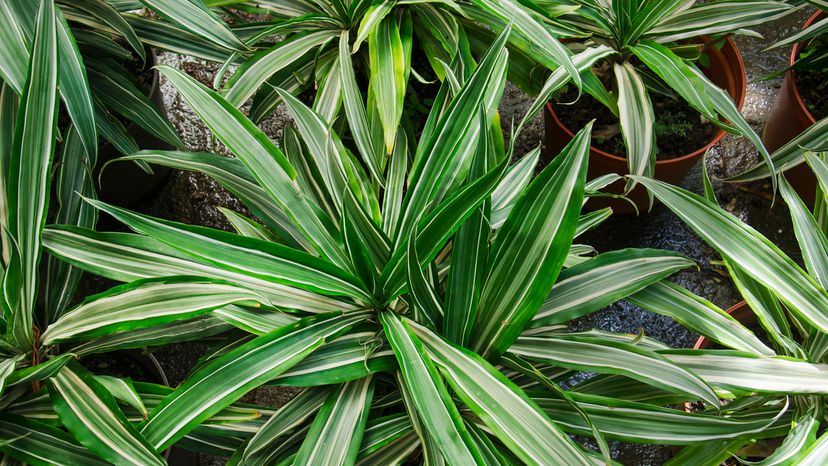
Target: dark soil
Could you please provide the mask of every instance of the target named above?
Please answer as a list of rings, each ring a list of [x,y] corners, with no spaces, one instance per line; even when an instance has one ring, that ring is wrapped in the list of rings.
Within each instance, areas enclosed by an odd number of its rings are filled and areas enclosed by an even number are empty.
[[[108,353],[96,354],[83,358],[82,362],[83,366],[95,374],[116,376],[122,378],[130,378],[137,381],[148,382],[159,384],[163,382],[157,372],[152,366],[152,362],[137,351],[117,351]]]
[[[797,87],[807,109],[816,120],[820,120],[828,115],[828,72],[815,70],[803,70],[796,72],[796,79]]]
[[[715,135],[717,128],[702,119],[701,115],[684,101],[653,93],[650,94],[656,117],[655,128],[658,160],[667,160],[686,155],[707,145]],[[612,112],[588,94],[582,94],[578,101],[570,105],[561,104],[575,101],[577,94],[576,89],[569,87],[566,91],[558,96],[555,111],[561,121],[571,130],[575,131],[588,123],[591,119],[597,119],[594,124],[592,146],[603,151],[622,157],[626,155],[626,151],[618,120]]]

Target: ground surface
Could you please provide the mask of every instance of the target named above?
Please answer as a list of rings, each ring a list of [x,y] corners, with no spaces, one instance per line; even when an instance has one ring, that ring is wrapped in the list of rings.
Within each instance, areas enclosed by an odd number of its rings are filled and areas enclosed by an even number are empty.
[[[600,252],[627,247],[652,247],[680,251],[695,260],[700,268],[677,274],[674,280],[725,309],[740,300],[733,286],[709,264],[718,256],[663,206],[656,206],[651,213],[639,217],[613,218],[587,236],[585,242],[594,245]],[[229,229],[217,206],[244,211],[243,205],[206,176],[176,171],[164,185],[140,204],[140,210],[168,219],[189,223]],[[737,186],[714,182],[720,203],[732,213],[759,230],[792,256],[798,257],[787,211],[781,201],[772,207],[769,200],[761,194],[769,191],[765,183]],[[574,323],[575,328],[599,328],[615,331],[638,333],[641,329],[648,335],[676,347],[691,347],[697,337],[684,329],[671,319],[646,312],[622,302]],[[765,38],[736,38],[747,67],[748,79],[752,80],[785,66],[787,49],[763,52],[767,45],[799,28],[807,14],[800,13],[778,22],[765,24],[756,28]],[[168,82],[162,80],[162,90],[167,113],[190,150],[226,152],[181,101]],[[707,162],[711,176],[721,178],[756,162],[756,151],[744,141],[729,136],[711,152]],[[781,80],[749,83],[743,114],[760,133],[776,95]],[[160,353],[159,357],[174,384],[181,380],[205,349],[197,345],[178,345]],[[615,458],[627,465],[659,465],[669,458],[669,448],[641,447],[617,443],[613,447]],[[162,53],[159,62],[181,68],[206,84],[211,83],[218,66],[185,57]],[[508,84],[501,107],[501,116],[508,138],[508,127],[512,119],[518,120],[533,99]],[[519,155],[542,143],[543,122],[540,116],[522,133],[517,147]],[[259,389],[244,400],[276,406],[284,402],[291,394],[277,389]],[[270,137],[281,137],[282,127],[291,120],[281,108],[261,126]],[[685,178],[681,186],[701,193],[699,163]],[[199,464],[222,464],[215,459],[201,457]]]

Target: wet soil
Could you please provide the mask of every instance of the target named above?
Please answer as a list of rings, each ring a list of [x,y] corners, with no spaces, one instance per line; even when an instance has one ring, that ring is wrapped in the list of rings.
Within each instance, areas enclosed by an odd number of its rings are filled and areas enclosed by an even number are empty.
[[[797,87],[807,109],[817,121],[828,116],[828,71],[808,70],[796,71],[796,79]]]

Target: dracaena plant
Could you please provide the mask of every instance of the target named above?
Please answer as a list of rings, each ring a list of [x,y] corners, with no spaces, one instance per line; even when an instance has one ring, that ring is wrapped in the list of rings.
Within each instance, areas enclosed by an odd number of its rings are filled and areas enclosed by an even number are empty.
[[[283,99],[277,89],[282,89],[296,96],[307,91],[314,94],[312,108],[329,123],[335,121],[357,96],[349,95],[343,87],[343,73],[354,74],[358,83],[368,83],[366,126],[375,134],[378,147],[360,149],[389,153],[393,150],[398,127],[408,114],[413,121],[424,118],[429,101],[439,85],[428,81],[464,80],[474,66],[471,49],[483,54],[498,32],[513,20],[512,40],[522,44],[528,41],[545,53],[543,63],[551,70],[562,66],[578,80],[577,69],[571,58],[572,54],[543,23],[543,19],[520,4],[509,0],[480,3],[493,11],[472,20],[468,18],[467,5],[448,0],[434,1],[385,2],[324,0],[298,1],[237,1],[208,2],[236,21],[232,30],[251,50],[234,53],[216,76],[214,85],[233,106],[240,107],[253,97],[249,114],[255,123],[269,115]],[[523,58],[512,63],[522,68],[513,74],[514,78],[537,91],[544,78],[543,73],[529,73],[538,64]],[[344,47],[352,57],[347,64],[342,62],[341,51]],[[413,85],[413,80],[432,85],[424,89]],[[232,73],[226,73],[234,63],[239,65]]]
[[[687,413],[669,406],[694,400],[718,406],[713,374],[703,379],[674,359],[665,345],[644,336],[596,331],[569,333],[566,322],[627,297],[742,349],[763,347],[731,317],[661,280],[693,262],[664,250],[622,250],[589,257],[590,248],[572,243],[575,236],[608,216],[609,210],[580,215],[585,197],[614,179],[585,180],[591,128],[587,127],[535,178],[536,151],[511,166],[512,147],[505,149],[495,115],[507,72],[506,28],[467,79],[445,83],[418,139],[399,130],[393,152],[374,162],[359,146],[348,144],[319,114],[280,89],[297,129],[287,129],[280,149],[225,98],[176,69],[161,69],[192,109],[237,158],[175,151],[146,151],[124,158],[207,173],[240,198],[256,218],[225,211],[234,233],[153,218],[90,199],[90,203],[124,223],[136,233],[103,233],[73,226],[51,226],[43,232],[46,249],[76,266],[128,284],[84,304],[95,309],[121,303],[116,316],[100,316],[82,308],[65,315],[66,326],[46,331],[41,339],[73,342],[79,330],[96,334],[119,330],[100,339],[148,346],[215,335],[215,329],[233,326],[177,389],[138,391],[148,409],[147,421],[134,423],[138,443],[160,451],[174,444],[231,457],[235,464],[397,464],[407,459],[454,464],[590,464],[610,461],[605,436],[644,443],[692,444],[754,436],[790,421],[777,408],[747,409],[734,417]],[[250,419],[251,408],[232,404],[263,383],[306,388],[278,411],[261,408],[257,419]],[[92,428],[95,413],[83,409],[68,430],[111,462],[119,455],[107,433]],[[527,120],[569,77],[563,68],[549,77]],[[577,445],[566,432],[594,436],[603,456]],[[602,374],[565,391],[559,386],[580,370]],[[183,276],[212,285],[196,293],[173,288]],[[573,58],[583,67],[601,56],[591,50]],[[220,285],[246,290],[247,296],[222,294]],[[383,184],[371,174],[371,163],[380,168]],[[365,93],[344,79],[345,92]],[[18,412],[38,412],[34,408],[12,404]],[[8,452],[25,437],[0,447]],[[355,107],[349,115],[364,115],[367,109]],[[347,64],[348,47],[339,49]],[[218,305],[213,296],[233,303]]]
[[[764,464],[822,464],[828,461],[828,437],[825,433],[824,402],[828,382],[825,378],[828,335],[828,250],[825,196],[828,189],[828,166],[825,155],[809,152],[803,156],[817,177],[818,189],[816,204],[812,213],[783,176],[779,175],[780,193],[790,212],[793,228],[802,256],[803,268],[758,232],[719,207],[709,179],[704,179],[704,197],[654,180],[639,179],[647,188],[721,255],[724,265],[748,305],[757,318],[757,329],[766,334],[760,345],[750,348],[734,346],[714,336],[715,340],[730,348],[741,350],[713,349],[697,352],[693,355],[675,353],[675,359],[703,378],[714,377],[720,396],[735,399],[724,408],[736,415],[746,408],[783,406],[792,423],[783,429],[773,429],[776,439],[763,448],[741,450],[752,443],[749,436],[716,445],[694,447],[681,454],[688,462],[696,455],[704,454],[721,462],[731,456],[755,456],[757,451],[764,451]],[[753,336],[749,341],[760,342]]]
[[[148,47],[159,45],[157,37],[174,36],[183,41],[189,33],[181,26],[116,10],[111,4],[101,0],[57,1],[55,8],[57,27],[59,66],[59,95],[66,113],[76,129],[83,148],[89,155],[91,168],[97,160],[99,136],[125,155],[136,151],[140,148],[127,128],[128,123],[136,125],[157,138],[179,148],[182,143],[172,126],[158,111],[148,95],[147,82],[142,82],[139,75],[151,65],[152,53]],[[18,96],[23,92],[39,2],[26,0],[3,0],[0,4],[0,26],[5,31],[0,52],[0,77]]]
[[[828,68],[828,44],[826,39],[828,30],[828,20],[825,16],[828,11],[828,3],[823,0],[806,0],[806,3],[811,4],[822,12],[822,18],[805,29],[773,44],[769,49],[773,49],[781,47],[789,47],[798,43],[805,43],[805,46],[792,65],[786,69],[773,73],[768,77],[774,77],[788,70],[804,71],[809,70],[825,72]]]
[[[0,328],[0,447],[4,463],[19,460],[29,464],[100,465],[128,461],[132,464],[165,464],[158,452],[143,441],[117,405],[118,401],[132,407],[130,420],[140,421],[148,410],[130,380],[106,375],[92,375],[76,361],[82,355],[134,347],[136,340],[109,334],[124,326],[124,309],[141,305],[134,298],[133,285],[116,288],[90,301],[71,307],[81,271],[51,257],[44,257],[42,234],[48,211],[56,221],[80,227],[94,228],[98,213],[81,199],[95,199],[91,170],[94,162],[77,126],[66,126],[58,144],[58,100],[64,58],[60,53],[65,23],[51,0],[39,1],[32,20],[31,51],[17,97],[15,86],[4,80],[0,98],[0,229],[2,288]],[[184,288],[190,287],[199,300],[218,297],[206,289],[216,285],[195,278],[154,283],[162,288],[175,283]],[[234,301],[234,292],[254,298],[249,291],[236,286],[224,285],[228,293],[220,304]],[[97,436],[105,437],[109,446],[122,454],[116,457],[87,439]],[[139,383],[145,398],[164,393],[164,387]],[[52,184],[53,157],[58,146],[60,162]],[[186,294],[178,294],[177,309],[186,310]],[[78,322],[78,314],[99,323],[90,328],[87,321]],[[167,317],[150,325],[171,320]],[[50,197],[56,201],[50,210]]]
[[[586,39],[576,39],[576,44],[598,44],[608,46],[617,52],[596,68],[599,84],[583,88],[617,116],[624,143],[629,174],[652,177],[657,149],[655,123],[658,117],[650,96],[660,95],[684,101],[706,120],[728,131],[748,138],[763,156],[767,165],[771,163],[759,137],[741,115],[731,97],[703,74],[698,66],[706,48],[716,44],[715,39],[706,45],[699,41],[702,36],[720,37],[725,34],[747,33],[746,28],[778,18],[792,10],[791,6],[783,2],[772,1],[758,2],[730,1],[696,2],[692,0],[572,0],[563,2],[531,1],[534,11],[545,14],[548,21],[562,29],[578,31]],[[569,10],[561,9],[561,5],[569,5]],[[595,80],[595,73],[589,78]]]

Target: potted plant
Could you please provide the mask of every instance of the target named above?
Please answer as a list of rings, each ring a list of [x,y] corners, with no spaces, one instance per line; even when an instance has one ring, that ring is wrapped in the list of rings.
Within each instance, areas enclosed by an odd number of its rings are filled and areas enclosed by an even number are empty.
[[[701,197],[657,181],[638,178],[646,187],[722,256],[724,264],[745,300],[729,309],[728,313],[754,332],[772,353],[744,359],[744,367],[727,368],[723,358],[731,356],[744,356],[725,349],[715,349],[714,342],[727,344],[710,332],[694,345],[700,361],[707,359],[708,369],[694,364],[694,370],[717,372],[715,376],[727,395],[739,397],[727,407],[737,413],[746,406],[771,405],[786,405],[793,421],[791,431],[765,437],[771,440],[742,449],[752,444],[750,436],[711,448],[723,459],[735,454],[745,460],[762,459],[769,463],[821,464],[826,460],[824,424],[821,393],[824,381],[817,382],[802,372],[797,375],[784,369],[788,361],[803,361],[820,366],[825,362],[828,321],[825,312],[828,301],[826,266],[828,262],[825,218],[809,211],[785,177],[780,175],[779,182],[780,192],[791,213],[793,229],[800,247],[805,268],[802,268],[760,234],[719,207],[709,183],[705,179],[705,196]],[[828,166],[823,155],[807,153],[805,159],[816,175],[820,192],[815,212],[824,212],[824,194],[828,184]],[[690,458],[701,449],[679,453],[684,458]],[[796,381],[801,386],[782,388]]]
[[[165,289],[198,286],[209,288],[195,293],[198,297],[216,297],[205,280],[147,281],[120,286],[75,305],[72,301],[81,270],[43,254],[42,236],[47,215],[64,224],[87,228],[95,227],[98,213],[82,200],[96,198],[91,170],[94,151],[84,146],[82,132],[72,123],[59,134],[60,68],[71,65],[61,53],[62,17],[51,0],[40,1],[32,21],[31,50],[18,96],[12,86],[4,82],[0,96],[0,138],[2,142],[0,180],[0,246],[0,269],[3,286],[0,321],[0,433],[3,462],[17,460],[33,464],[107,464],[128,458],[135,464],[166,464],[159,451],[149,448],[123,413],[121,406],[130,406],[141,416],[147,412],[140,391],[165,389],[151,383],[138,387],[130,378],[111,372],[93,372],[85,367],[89,355],[162,344],[180,339],[167,333],[153,333],[162,322],[168,327],[190,316],[147,314],[139,294],[149,292],[156,296]],[[251,292],[230,286],[231,293],[212,303],[226,303],[233,293],[243,302]],[[166,308],[180,312],[189,306],[184,301]],[[59,161],[52,184],[53,158],[59,147]],[[50,198],[57,201],[50,212]],[[122,453],[113,456],[113,446]],[[125,337],[123,330],[135,330]],[[201,335],[210,334],[202,327]],[[220,325],[212,330],[223,331]]]
[[[802,31],[774,44],[772,48],[793,44],[788,68],[771,76],[784,72],[784,80],[762,135],[764,144],[771,151],[776,173],[786,171],[793,186],[807,204],[813,206],[815,201],[816,180],[811,171],[803,164],[805,151],[823,149],[828,141],[828,133],[824,130],[828,122],[828,110],[820,93],[826,74],[825,54],[828,47],[825,31],[828,24],[825,5],[818,2],[812,2],[819,9],[807,20]],[[735,182],[751,181],[771,177],[771,172],[765,167],[755,166],[729,179]],[[805,81],[801,87],[799,81]]]
[[[578,7],[552,17],[550,21],[582,32],[588,38],[570,43],[572,47],[595,44],[606,44],[617,52],[598,63],[586,76],[594,83],[578,101],[574,102],[581,95],[576,88],[558,96],[556,102],[548,105],[546,117],[546,145],[553,153],[573,137],[569,125],[576,126],[585,119],[597,118],[591,153],[590,178],[609,173],[643,175],[677,184],[703,154],[729,132],[749,138],[768,162],[768,156],[759,138],[739,113],[745,95],[746,83],[744,65],[734,43],[727,34],[786,15],[791,7],[782,2],[756,2],[720,1],[703,3],[659,1],[647,2],[630,14],[622,1],[605,3],[579,3]],[[614,192],[629,194],[640,209],[647,206],[646,189],[630,191],[636,183],[628,180],[623,190]],[[615,202],[613,208],[631,211],[631,207]]]
[[[432,109],[426,131],[415,141],[399,130],[395,150],[377,165],[385,167],[383,192],[370,172],[366,154],[325,123],[324,117],[283,90],[277,90],[295,119],[297,129],[287,129],[279,148],[225,98],[176,69],[161,68],[191,108],[238,158],[176,151],[144,151],[125,158],[207,173],[243,200],[256,219],[226,211],[235,233],[161,220],[96,201],[91,203],[126,224],[135,233],[104,233],[60,224],[46,228],[44,239],[48,251],[79,267],[118,281],[168,281],[185,274],[246,289],[261,299],[188,313],[237,327],[213,348],[180,386],[157,397],[139,434],[157,451],[179,443],[207,448],[244,464],[396,464],[407,459],[465,464],[505,463],[588,464],[611,461],[605,437],[650,443],[699,444],[784,431],[791,420],[782,409],[747,410],[734,417],[686,413],[668,406],[690,400],[719,405],[714,376],[685,369],[694,359],[675,362],[667,346],[644,336],[600,332],[568,332],[566,322],[624,298],[653,302],[656,310],[746,351],[770,352],[733,319],[702,304],[662,279],[693,263],[679,254],[655,250],[621,250],[589,257],[590,248],[572,244],[576,235],[605,218],[609,212],[579,214],[587,193],[592,194],[597,184],[585,181],[591,128],[587,125],[558,157],[532,180],[533,164],[511,162],[511,147],[505,148],[494,118],[506,72],[508,26],[466,79],[443,83],[441,94],[457,84],[455,95]],[[302,393],[277,411],[262,410],[256,421],[234,413],[233,402],[262,384],[303,387]],[[600,453],[584,449],[563,432],[591,435],[601,444]],[[559,384],[581,370],[602,374],[565,391]],[[169,337],[198,336],[198,325],[170,324]],[[562,69],[543,86],[550,93],[569,79]],[[364,93],[350,73],[341,79],[345,92]],[[350,43],[339,43],[339,58],[349,72]],[[165,308],[161,294],[145,294],[147,307]],[[467,144],[454,144],[469,130],[480,135]],[[541,110],[547,98],[540,97],[524,120]],[[573,61],[588,68],[593,51]],[[366,133],[371,148],[383,135]],[[792,368],[812,367],[805,362],[791,361]]]

